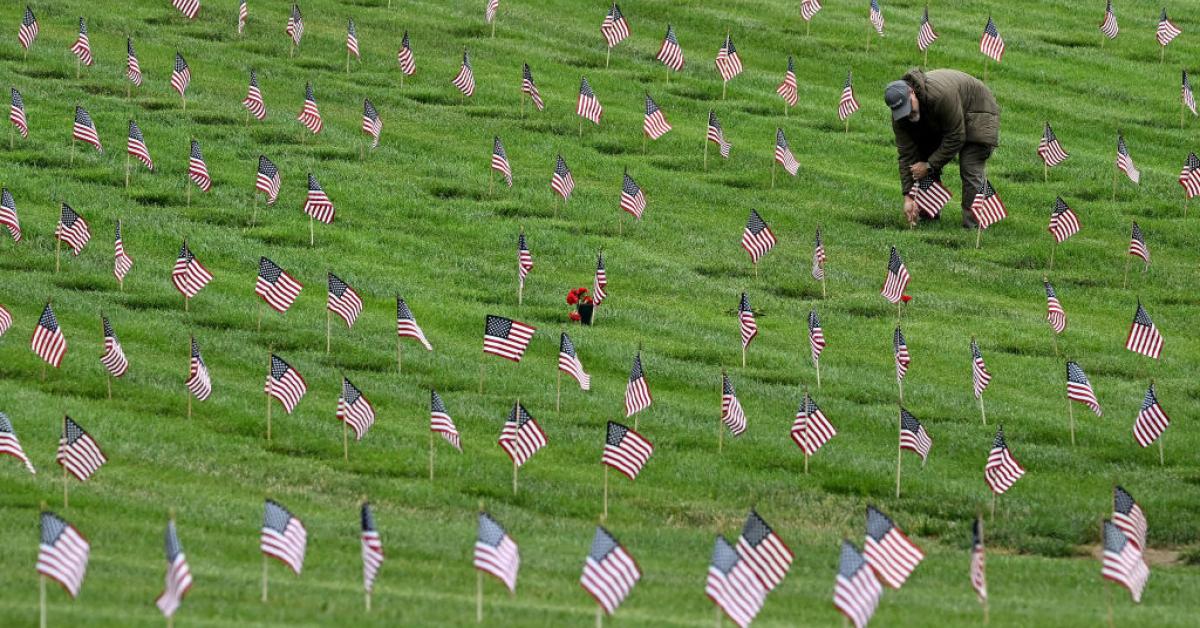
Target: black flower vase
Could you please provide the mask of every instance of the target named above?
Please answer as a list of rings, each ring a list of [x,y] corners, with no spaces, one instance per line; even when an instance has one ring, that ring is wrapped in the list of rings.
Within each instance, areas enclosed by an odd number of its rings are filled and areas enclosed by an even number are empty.
[[[593,303],[587,303],[580,301],[577,305],[577,312],[579,315],[581,324],[586,325],[592,325],[593,316],[595,307]]]

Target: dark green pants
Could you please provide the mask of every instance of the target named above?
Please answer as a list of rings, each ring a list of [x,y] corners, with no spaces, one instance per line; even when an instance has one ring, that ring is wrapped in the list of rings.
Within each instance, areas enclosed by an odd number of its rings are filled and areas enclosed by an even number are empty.
[[[962,185],[962,216],[964,226],[975,228],[977,224],[971,210],[976,195],[987,179],[986,168],[987,161],[993,153],[994,147],[976,143],[966,143],[960,152],[959,157],[960,176]]]

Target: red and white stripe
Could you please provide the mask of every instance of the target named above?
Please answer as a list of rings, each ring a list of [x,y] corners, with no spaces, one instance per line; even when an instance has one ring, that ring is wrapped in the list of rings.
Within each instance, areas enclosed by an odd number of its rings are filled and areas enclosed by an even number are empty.
[[[90,552],[90,543],[74,527],[51,512],[44,510],[41,514],[41,539],[36,566],[37,573],[58,582],[73,598],[77,597],[85,576]]]
[[[291,306],[302,290],[302,285],[273,262],[264,257],[260,261],[260,268],[255,287],[255,294],[259,296],[273,309],[284,314]]]
[[[264,555],[278,559],[290,568],[298,576],[301,572],[305,558],[307,543],[307,530],[301,521],[282,506],[271,500],[266,500],[264,524],[261,530],[260,549]]]
[[[107,462],[107,458],[93,438],[69,417],[64,417],[63,432],[56,455],[56,462],[80,481],[86,481]]]
[[[791,439],[799,446],[806,456],[812,456],[827,442],[837,435],[836,430],[808,395],[806,395],[797,411],[790,433]]]
[[[1147,447],[1157,440],[1164,432],[1170,422],[1169,418],[1163,410],[1158,401],[1153,383],[1151,383],[1134,423],[1133,432],[1136,441],[1142,448]],[[1144,532],[1139,538],[1144,537]]]
[[[634,559],[606,530],[598,526],[591,550],[585,561],[581,577],[581,585],[596,601],[607,615],[611,615],[620,605],[641,577],[641,571]]]
[[[997,434],[994,446],[990,451],[984,470],[984,478],[990,489],[997,494],[1003,494],[1009,489],[1025,474],[1025,470],[1013,457],[1004,439],[1002,426]]]
[[[307,387],[305,380],[295,369],[275,355],[271,355],[270,359],[271,365],[265,381],[264,390],[265,394],[280,401],[287,413],[291,414],[297,405],[306,393]]]
[[[214,278],[211,274],[194,256],[188,247],[185,240],[171,274],[171,280],[174,286],[187,298],[192,298]]]
[[[190,19],[194,19],[198,13],[200,6],[200,0],[172,0],[172,5],[177,9],[185,16]]]
[[[900,588],[924,558],[924,553],[885,515],[868,505],[868,522],[863,553],[868,563],[884,583],[892,588]]]
[[[718,536],[708,571],[705,587],[706,595],[740,628],[748,627],[760,611],[766,599],[767,590],[751,569],[746,561],[737,555],[736,551],[722,536]]]
[[[637,432],[623,425],[609,421],[607,428],[607,436],[601,459],[602,464],[612,467],[626,476],[631,480],[635,480],[655,449],[652,444]]]
[[[520,362],[537,328],[506,318],[488,315],[485,321],[485,330],[483,338],[483,353],[496,355],[516,362]]]

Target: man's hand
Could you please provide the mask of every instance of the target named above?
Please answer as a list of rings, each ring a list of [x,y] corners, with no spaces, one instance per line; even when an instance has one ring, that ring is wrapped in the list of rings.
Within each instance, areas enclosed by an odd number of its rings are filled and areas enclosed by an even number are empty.
[[[905,195],[903,205],[903,210],[910,227],[915,226],[918,216],[918,208],[915,201],[912,197]]]
[[[928,162],[919,162],[910,166],[910,171],[915,179],[920,180],[929,175],[931,169]]]

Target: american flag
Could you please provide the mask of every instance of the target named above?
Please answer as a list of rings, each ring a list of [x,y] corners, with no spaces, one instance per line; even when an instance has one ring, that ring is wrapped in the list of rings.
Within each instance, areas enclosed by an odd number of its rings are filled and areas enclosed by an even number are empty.
[[[93,65],[93,60],[86,23],[83,17],[79,17],[79,30],[77,38],[71,48],[71,52],[75,54],[84,65],[89,66]]]
[[[814,247],[812,269],[812,275],[814,279],[820,281],[825,279],[825,264],[827,259],[821,231],[818,225],[815,232]]]
[[[607,296],[606,288],[608,283],[606,270],[603,255],[602,249],[598,254],[597,264],[594,278],[592,294],[593,301],[595,306],[599,306]]]
[[[1153,383],[1151,383],[1147,391],[1134,423],[1133,430],[1135,439],[1141,447],[1147,447],[1157,440],[1163,433],[1169,424],[1169,418],[1162,409],[1158,401]]]
[[[23,49],[29,49],[39,34],[39,24],[34,14],[29,6],[27,6],[20,25],[18,33],[18,39]]]
[[[85,576],[90,550],[90,545],[77,529],[54,513],[49,511],[42,511],[40,518],[40,542],[36,568],[38,573],[59,583],[73,598],[77,596]]]
[[[899,303],[910,280],[910,276],[906,267],[897,251],[895,246],[892,246],[890,251],[887,275],[880,293],[891,303]]]
[[[0,305],[0,337],[2,337],[10,328],[12,324],[12,314],[2,305]]]
[[[582,117],[598,125],[603,112],[603,108],[593,91],[586,77],[582,77],[577,103],[577,115]]]
[[[928,7],[926,6],[922,17],[919,30],[917,36],[917,46],[920,51],[925,51],[938,39],[938,35],[934,29],[929,19]]]
[[[897,382],[902,382],[911,363],[911,357],[901,328],[899,325],[895,328],[893,340],[894,357]]]
[[[747,294],[743,291],[739,302],[738,313],[742,347],[746,348],[750,343],[758,334],[758,330],[754,313],[749,301]]]
[[[628,24],[615,1],[610,10],[605,17],[602,23],[600,30],[610,49],[630,35]]]
[[[73,255],[78,255],[89,241],[91,236],[89,227],[86,221],[68,205],[64,202],[61,209],[60,220],[56,227],[55,234],[56,239],[66,243],[72,249]]]
[[[287,413],[291,413],[307,391],[306,382],[298,372],[286,362],[272,353],[270,357],[270,368],[265,381],[264,391],[267,395],[280,401]]]
[[[1165,7],[1162,10],[1160,19],[1156,31],[1156,36],[1159,44],[1164,47],[1170,43],[1174,38],[1181,34],[1181,30],[1168,19],[1167,13]]]
[[[188,563],[176,531],[175,521],[171,519],[167,524],[164,541],[165,556],[167,565],[164,590],[156,600],[156,605],[165,616],[170,617],[177,611],[184,598],[192,586],[193,580]]]
[[[271,307],[277,311],[283,313],[289,309],[301,291],[302,285],[272,261],[265,257],[261,257],[255,289],[255,293],[259,296]]]
[[[474,568],[491,575],[502,581],[511,593],[515,590],[520,563],[518,546],[501,525],[485,511],[479,514],[477,538],[474,549]]]
[[[997,494],[1003,494],[1010,488],[1025,474],[1025,470],[1013,457],[1006,443],[1002,425],[997,432],[984,469],[984,478],[991,490]]]
[[[212,183],[207,167],[202,155],[199,142],[195,139],[191,140],[188,169],[188,176],[202,191],[206,192],[210,190]]]
[[[514,320],[490,314],[486,316],[483,340],[483,353],[496,355],[516,362],[520,362],[537,328]]]
[[[757,264],[758,260],[772,249],[777,241],[771,230],[755,209],[751,209],[741,240],[742,247],[749,253],[752,263]]]
[[[200,0],[172,0],[172,5],[188,18],[191,19],[195,18],[200,8]]]
[[[463,94],[468,97],[472,96],[475,90],[475,81],[468,51],[464,49],[460,70],[456,76],[452,80],[452,84]]]
[[[94,146],[98,152],[102,154],[104,152],[95,126],[88,112],[82,106],[77,106],[74,121],[72,133],[72,139],[85,142]]]
[[[1145,242],[1143,234],[1139,226],[1136,221],[1132,223],[1131,239],[1128,254],[1134,256],[1141,258],[1148,265],[1150,261],[1149,252]]]
[[[1197,115],[1197,107],[1193,91],[1190,84],[1187,71],[1183,69],[1182,74],[1182,86],[1181,91],[1183,103],[1193,114],[1194,116]]]
[[[971,208],[980,229],[985,229],[1008,216],[1004,204],[988,180],[986,180],[975,196]]]
[[[494,138],[493,152],[491,156],[491,168],[496,171],[502,174],[508,187],[512,188],[512,171],[503,144],[498,136]]]
[[[361,507],[360,517],[361,521],[361,551],[363,562],[364,589],[368,594],[372,592],[379,569],[385,559],[383,547],[380,535],[376,527],[374,517],[369,502],[364,502]]]
[[[798,102],[798,96],[797,81],[794,69],[794,60],[792,56],[788,56],[787,67],[783,81],[777,87],[776,92],[784,99],[788,106],[794,107]]]
[[[108,461],[106,457],[94,439],[73,420],[69,416],[65,416],[63,423],[63,432],[56,455],[56,462],[80,481],[86,481],[102,466]]]
[[[346,322],[348,328],[352,327],[363,309],[363,301],[355,290],[340,278],[329,272],[328,277],[328,291],[327,310],[337,314]]]
[[[33,352],[55,368],[59,367],[67,349],[67,343],[49,302],[47,303],[32,336],[31,345]]]
[[[623,176],[623,180],[620,198],[620,209],[629,213],[639,220],[641,219],[647,204],[645,196],[641,188],[626,171]]]
[[[1044,281],[1044,285],[1047,298],[1047,319],[1053,330],[1057,333],[1061,334],[1065,329],[1067,322],[1066,314],[1060,303],[1053,285],[1048,281]]]
[[[889,517],[872,506],[868,504],[864,555],[868,563],[883,582],[892,588],[899,589],[923,559],[925,555],[894,523]]]
[[[987,389],[992,377],[986,366],[978,344],[976,340],[972,337],[971,342],[973,390],[976,398],[981,398],[983,392]]]
[[[747,423],[744,411],[738,399],[732,382],[726,373],[722,373],[722,396],[721,400],[722,410],[721,419],[730,430],[734,436],[739,436],[746,431]]]
[[[248,11],[247,0],[240,0],[239,5],[239,10],[237,28],[237,34],[243,34],[248,17]]]
[[[800,12],[802,17],[805,21],[809,21],[821,10],[822,6],[819,0],[801,0]]]
[[[589,374],[585,372],[581,362],[579,359],[574,345],[566,333],[562,331],[560,339],[560,349],[558,359],[558,369],[574,378],[582,390],[590,390],[590,384],[591,378]]]
[[[610,466],[625,475],[631,480],[635,480],[655,449],[652,444],[637,432],[624,425],[609,420],[607,427],[606,439],[601,461],[605,465]]]
[[[144,164],[149,170],[154,171],[154,164],[144,140],[143,134],[134,120],[130,120],[127,147],[128,154]]]
[[[719,148],[719,152],[722,157],[728,159],[731,151],[731,145],[726,139],[724,135],[723,129],[714,111],[710,110],[709,115],[707,129],[707,140],[717,144]]]
[[[723,80],[727,82],[741,73],[743,68],[741,61],[730,35],[727,35],[715,58],[715,64],[718,71]]]
[[[403,74],[410,76],[414,75],[416,70],[414,56],[411,48],[409,35],[407,30],[405,30],[402,39],[401,46],[397,53],[397,60],[400,68]]]
[[[1114,500],[1112,520],[1113,524],[1127,536],[1130,542],[1139,548],[1145,548],[1148,526],[1144,513],[1130,493],[1118,484],[1114,489]]]
[[[1069,154],[1062,147],[1048,122],[1044,126],[1044,132],[1038,146],[1037,153],[1044,160],[1046,167],[1052,167],[1057,165],[1068,158]]]
[[[844,615],[858,628],[865,627],[874,614],[883,591],[881,584],[868,564],[864,555],[848,540],[843,540],[834,590],[833,601],[835,608]]]
[[[175,61],[170,81],[171,86],[182,96],[184,95],[186,90],[190,83],[191,75],[190,68],[182,56],[177,52],[175,57]]]
[[[199,346],[194,337],[191,340],[191,353],[188,377],[184,385],[197,400],[204,401],[211,395],[212,389],[211,379],[207,366],[202,357]]]
[[[1060,243],[1076,233],[1080,230],[1080,224],[1077,216],[1061,197],[1057,197],[1050,219],[1048,230],[1054,236],[1056,243]]]
[[[932,441],[922,424],[906,409],[900,408],[899,449],[912,451],[920,456],[923,464],[926,460],[932,446]]]
[[[331,224],[335,216],[335,207],[311,171],[308,175],[308,189],[303,211],[316,220],[326,224]]]
[[[575,183],[572,173],[560,153],[557,157],[556,164],[552,176],[550,184],[552,190],[565,200],[569,199],[575,187]]]
[[[805,455],[812,456],[827,442],[836,436],[837,432],[811,397],[806,393],[797,411],[790,432],[791,439],[801,448]]]
[[[379,144],[383,124],[375,107],[369,99],[364,99],[364,104],[362,124],[362,131],[372,138],[371,149],[377,148]]]
[[[748,515],[736,544],[736,550],[741,559],[745,560],[751,571],[756,575],[768,592],[775,589],[784,579],[794,559],[793,553],[783,541],[753,508]]]
[[[11,104],[9,121],[14,125],[23,138],[27,138],[29,134],[27,120],[22,96],[19,91],[14,88],[10,88],[11,94]]]
[[[665,118],[663,113],[648,93],[645,93],[645,115],[643,129],[645,135],[654,140],[658,139],[672,128]]]
[[[143,82],[143,76],[140,69],[140,65],[132,43],[132,38],[127,38],[127,78],[136,86],[141,86]]]
[[[292,40],[294,46],[299,46],[304,30],[304,25],[301,13],[297,4],[293,4],[292,10],[290,14],[286,25],[285,32]]]
[[[972,548],[970,566],[970,581],[981,603],[986,603],[987,595],[985,551],[983,537],[983,526],[982,519],[978,517],[973,521],[972,532]]]
[[[497,443],[507,453],[517,467],[521,466],[538,451],[547,444],[546,435],[538,423],[518,401],[514,405],[503,427]]]
[[[195,257],[185,240],[182,245],[171,274],[172,284],[187,298],[192,298],[214,278],[211,274]]]
[[[356,27],[353,18],[349,18],[348,22],[346,40],[347,50],[349,54],[353,54],[356,58],[361,59],[356,31]]]
[[[668,24],[666,34],[656,58],[669,68],[675,71],[681,71],[685,64],[684,55],[678,41],[672,25]]]
[[[649,407],[653,401],[646,382],[639,352],[635,354],[625,393],[626,418]]]
[[[617,540],[603,527],[597,526],[594,538],[583,568],[581,579],[581,585],[596,601],[607,615],[611,615],[630,592],[641,576],[641,571],[635,560]]]
[[[492,23],[497,13],[499,6],[499,0],[488,0],[485,10],[485,19],[486,23]]]
[[[314,96],[311,82],[307,82],[305,92],[305,99],[302,108],[296,119],[314,134],[319,133],[323,127],[323,121],[316,102]]]
[[[848,73],[841,96],[839,103],[838,112],[839,119],[845,120],[860,108],[859,102],[855,99],[852,81],[852,73]]]
[[[1132,598],[1136,602],[1140,602],[1142,593],[1149,576],[1149,570],[1144,560],[1142,551],[1111,521],[1105,519],[1103,527],[1103,554],[1101,574],[1103,578],[1113,581],[1129,590]]]
[[[1086,375],[1080,366],[1075,361],[1068,361],[1066,366],[1067,378],[1067,396],[1069,400],[1073,400],[1086,405],[1098,416],[1102,416],[1102,409],[1091,385]]]
[[[121,221],[117,220],[115,230],[114,257],[114,274],[118,281],[123,281],[126,276],[133,266],[133,260],[126,252],[124,247],[123,240],[121,233]]]
[[[33,475],[37,473],[21,446],[14,429],[8,416],[0,411],[0,455],[7,455],[18,458]]]
[[[260,549],[264,555],[275,558],[291,568],[295,574],[299,575],[302,569],[307,545],[307,531],[302,522],[283,506],[268,498],[265,502],[264,521],[261,532]]]
[[[790,175],[796,176],[798,171],[799,165],[792,153],[788,143],[781,128],[777,128],[775,148],[775,161],[781,165]]]
[[[987,56],[996,61],[1000,62],[1005,50],[1005,45],[991,16],[989,16],[988,21],[984,28],[980,44],[980,51]]]
[[[526,278],[534,266],[532,254],[528,248],[524,232],[520,231],[518,238],[517,247],[518,275],[519,285],[523,288],[525,284]]]
[[[1152,321],[1139,301],[1125,345],[1128,350],[1153,358],[1158,359],[1162,349],[1163,339]]]
[[[1112,0],[1108,0],[1106,7],[1105,14],[1100,26],[1102,33],[1110,39],[1115,39],[1119,32],[1119,27],[1112,6]]]
[[[431,390],[431,410],[430,427],[431,431],[438,434],[457,450],[461,452],[461,442],[459,433],[446,407],[442,398],[436,390]]]
[[[104,352],[100,357],[100,362],[112,377],[120,378],[128,371],[128,362],[122,347],[107,317],[102,316],[102,323],[104,338]]]
[[[932,218],[939,216],[941,211],[952,198],[952,194],[948,188],[931,176],[927,176],[916,183],[911,189],[911,193],[919,211]]]
[[[432,351],[432,347],[426,338],[422,330],[404,299],[397,295],[397,333],[398,337],[407,337],[416,339],[427,351]]]
[[[1116,162],[1116,167],[1128,176],[1128,178],[1136,184],[1140,182],[1140,172],[1136,167],[1127,148],[1122,134],[1118,133],[1118,137]]]
[[[870,0],[869,21],[880,36],[883,36],[884,32],[885,21],[878,0]]]
[[[352,384],[348,378],[343,377],[342,393],[338,400],[337,419],[348,425],[353,431],[357,440],[361,440],[375,421],[376,415],[373,406],[357,387]]]
[[[529,65],[526,62],[523,66],[522,79],[522,93],[527,94],[530,98],[535,108],[539,111],[544,110],[544,102],[534,81]]]
[[[1200,160],[1195,153],[1190,153],[1179,176],[1179,182],[1184,187],[1186,196],[1189,199],[1196,196],[1200,196]]]
[[[264,103],[257,79],[256,71],[252,69],[250,72],[248,91],[246,98],[241,102],[244,106],[256,119],[261,120],[265,119],[266,115],[265,103]]]
[[[766,588],[750,568],[748,561],[742,558],[723,536],[717,535],[706,581],[705,591],[708,597],[740,628],[745,628],[750,625],[764,604],[767,593]]]
[[[826,345],[826,342],[816,310],[812,308],[808,316],[808,333],[812,360],[816,365],[822,352]]]
[[[264,155],[260,155],[259,163],[256,180],[256,189],[264,193],[267,197],[267,204],[272,205],[277,199],[281,183],[279,172],[275,164]]]

